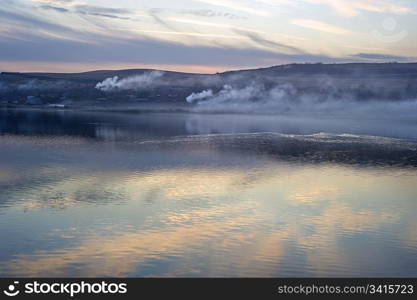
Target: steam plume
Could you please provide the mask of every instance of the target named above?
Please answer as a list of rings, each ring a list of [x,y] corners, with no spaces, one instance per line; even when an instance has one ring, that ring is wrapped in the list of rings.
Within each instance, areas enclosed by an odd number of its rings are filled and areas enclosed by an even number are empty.
[[[117,76],[112,77],[108,78],[103,81],[96,84],[95,88],[102,91],[106,92],[118,90],[137,90],[141,89],[148,88],[156,84],[157,79],[163,75],[163,72],[159,71],[150,71],[152,72],[145,73],[141,75],[136,75],[121,79]]]

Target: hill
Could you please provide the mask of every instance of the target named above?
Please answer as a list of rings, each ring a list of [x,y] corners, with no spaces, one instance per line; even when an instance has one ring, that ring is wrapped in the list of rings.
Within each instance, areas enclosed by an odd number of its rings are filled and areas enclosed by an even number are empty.
[[[12,104],[30,104],[34,105],[49,104],[86,105],[84,104],[107,105],[112,103],[151,102],[187,103],[198,103],[208,100],[215,99],[223,103],[241,97],[254,102],[276,97],[277,93],[283,93],[285,97],[293,99],[302,99],[308,96],[325,100],[331,99],[376,100],[398,100],[417,99],[417,63],[392,63],[374,64],[354,63],[352,64],[294,64],[275,66],[266,68],[231,71],[213,74],[186,73],[145,69],[111,70],[101,70],[79,73],[28,73],[4,72],[0,74],[0,101],[3,105]]]

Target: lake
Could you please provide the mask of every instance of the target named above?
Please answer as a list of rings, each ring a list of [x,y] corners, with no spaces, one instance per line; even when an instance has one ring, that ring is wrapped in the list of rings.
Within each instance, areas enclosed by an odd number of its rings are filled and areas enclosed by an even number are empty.
[[[417,277],[417,121],[412,119],[370,119],[345,117],[175,113],[121,113],[1,109],[0,116],[0,277],[100,277],[104,276],[133,277]]]

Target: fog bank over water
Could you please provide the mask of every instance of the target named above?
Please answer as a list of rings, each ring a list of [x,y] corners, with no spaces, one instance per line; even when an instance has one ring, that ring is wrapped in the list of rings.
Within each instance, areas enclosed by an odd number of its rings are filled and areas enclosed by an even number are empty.
[[[75,112],[68,110],[20,110],[0,109],[0,134],[6,135],[15,134],[34,136],[41,134],[52,135],[82,136],[107,140],[134,140],[143,139],[149,136],[149,131],[155,137],[216,134],[273,132],[287,134],[301,134],[305,135],[321,133],[367,135],[417,140],[417,121],[412,115],[410,118],[387,116],[385,118],[372,115],[363,117],[337,116],[329,116],[325,114],[318,114],[311,116],[264,114],[223,114],[201,113],[127,113],[93,112]]]
[[[193,93],[186,98],[186,101],[194,105],[191,110],[197,112],[238,112],[243,113],[247,112],[270,113],[289,113],[296,114],[319,113],[333,114],[338,115],[343,114],[352,116],[364,114],[369,116],[382,115],[380,116],[409,117],[417,114],[417,99],[375,99],[359,100],[355,94],[346,92],[340,92],[335,89],[325,90],[321,93],[302,93],[295,88],[290,84],[279,85],[269,89],[262,85],[252,84],[241,88],[235,88],[230,85],[225,85],[219,92],[213,92],[212,89],[204,90],[198,93]]]

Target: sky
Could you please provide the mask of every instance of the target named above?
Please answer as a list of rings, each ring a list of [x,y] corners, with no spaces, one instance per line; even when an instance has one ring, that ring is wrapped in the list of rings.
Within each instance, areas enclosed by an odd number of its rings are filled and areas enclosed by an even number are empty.
[[[289,63],[398,62],[417,61],[417,2],[413,0],[208,0],[154,0],[150,1],[112,0],[0,0],[0,71],[76,72],[101,69],[146,68],[204,73],[211,73],[237,69],[264,67]]]

